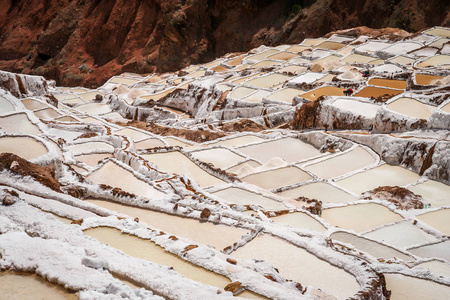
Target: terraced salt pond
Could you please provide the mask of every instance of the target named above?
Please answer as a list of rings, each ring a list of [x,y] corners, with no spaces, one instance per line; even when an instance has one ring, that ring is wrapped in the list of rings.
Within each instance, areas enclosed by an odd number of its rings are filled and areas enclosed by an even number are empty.
[[[213,148],[211,149],[202,150],[198,151],[194,151],[190,153],[193,157],[207,163],[210,163],[214,165],[214,167],[224,169],[232,166],[244,160],[246,158],[231,151],[227,149],[223,148]]]
[[[40,119],[42,119],[47,120],[56,118],[62,115],[60,113],[54,109],[49,107],[50,108],[45,108],[40,110],[34,111],[34,114]]]
[[[321,217],[334,226],[354,231],[359,233],[373,229],[379,226],[399,221],[403,219],[399,214],[393,212],[383,205],[372,203],[364,203],[360,204],[351,205],[340,207],[323,209]]]
[[[343,111],[354,113],[352,114],[356,115],[360,115],[366,118],[373,119],[376,115],[380,107],[379,105],[374,104],[355,100],[345,99],[337,99],[330,105]]]
[[[434,83],[436,81],[444,78],[443,76],[439,76],[427,74],[424,74],[416,73],[415,76],[416,83],[420,85],[430,85]]]
[[[19,273],[8,271],[2,271],[0,274],[0,280],[1,292],[0,299],[37,299],[60,300],[72,300],[79,299],[78,295],[74,293],[71,293],[59,286],[50,283],[37,275],[24,273]]]
[[[15,107],[14,106],[10,101],[5,98],[1,96],[0,97],[0,114],[6,113],[9,112],[15,111]]]
[[[201,222],[195,219],[181,217],[160,212],[124,205],[103,200],[87,199],[86,201],[111,210],[125,214],[133,218],[137,217],[142,221],[157,229],[162,230],[169,234],[175,235],[180,238],[187,238],[194,242],[212,246],[219,250],[221,250],[240,240],[242,236],[246,234],[247,230],[239,228],[222,225],[217,225],[207,222]]]
[[[312,217],[305,213],[301,212],[290,213],[281,215],[276,217],[272,217],[271,220],[278,224],[287,225],[296,228],[313,230],[319,232],[323,233],[328,230],[324,225]]]
[[[340,299],[345,299],[357,293],[360,288],[354,277],[345,271],[330,264],[301,248],[282,240],[269,235],[260,235],[247,244],[233,252],[232,255],[241,259],[261,259],[277,268],[282,276],[293,281],[300,282],[303,286],[310,285],[321,289],[326,293],[330,294]],[[267,251],[267,249],[273,249],[276,248],[276,251]]]
[[[148,198],[149,199],[157,199],[162,198],[164,194],[160,192],[153,187],[149,184],[135,177],[131,172],[126,170],[115,163],[111,161],[109,161],[94,172],[90,174],[87,178],[96,184],[104,184],[109,185],[114,187],[118,187],[127,192],[135,194],[139,196]]]
[[[359,194],[363,192],[371,190],[380,186],[403,186],[418,181],[421,177],[417,174],[401,167],[384,164],[375,168],[353,175],[338,181],[336,183],[343,188],[354,193]]]
[[[417,194],[420,195],[429,203],[434,207],[437,207],[450,205],[450,186],[444,184],[433,180],[429,180],[422,183],[416,184],[418,185],[410,186],[408,189]]]
[[[414,268],[424,268],[429,270],[434,273],[439,275],[440,276],[445,276],[450,277],[450,264],[442,261],[436,260],[433,260],[425,262],[416,265]]]
[[[447,235],[450,235],[450,208],[445,208],[447,209],[441,209],[434,211],[425,213],[417,216],[418,219],[423,222],[429,225],[439,231]]]
[[[332,157],[318,163],[313,164],[305,166],[304,169],[308,170],[319,177],[328,179],[342,175],[348,173],[352,171],[357,170],[370,165],[376,163],[376,159],[371,154],[361,147],[358,146],[346,153]]]
[[[105,142],[88,142],[86,143],[82,143],[76,144],[70,147],[70,149],[74,155],[87,154],[85,153],[94,152],[107,152],[111,153],[114,152],[114,147],[111,145]]]
[[[84,230],[85,234],[95,238],[101,242],[109,245],[124,252],[129,255],[135,257],[140,258],[163,265],[171,267],[180,274],[190,279],[220,288],[224,288],[231,281],[225,277],[190,263],[177,256],[166,251],[161,247],[149,240],[145,240],[132,235],[125,234],[114,228],[102,227],[95,228]]]
[[[445,260],[450,263],[450,241],[446,240],[448,241],[442,242],[440,242],[413,248],[408,249],[409,252],[423,258],[440,258]]]
[[[79,111],[80,112],[89,114],[94,115],[100,115],[105,114],[111,112],[111,110],[108,104],[102,103],[86,103],[88,104],[83,104],[75,107],[75,109]]]
[[[149,149],[157,147],[165,147],[166,145],[161,140],[153,138],[148,138],[150,139],[142,140],[139,142],[135,143],[136,148],[140,150],[147,149]]]
[[[281,210],[286,209],[286,206],[282,203],[263,196],[240,188],[235,187],[231,187],[218,191],[210,193],[228,202],[240,205],[257,205],[262,207],[267,210]]]
[[[110,154],[88,154],[86,155],[80,155],[75,157],[77,161],[87,164],[89,166],[94,167],[98,165],[98,162],[106,158],[112,157],[112,155]]]
[[[37,125],[33,124],[25,113],[19,113],[3,117],[0,117],[0,127],[5,133],[20,134],[36,135],[41,134],[41,131]]]
[[[130,128],[123,128],[125,129],[121,129],[114,132],[114,134],[119,135],[123,135],[137,142],[138,141],[151,137],[150,135],[134,129]]]
[[[284,167],[279,169],[269,170],[254,174],[241,178],[242,181],[258,186],[265,189],[273,189],[298,183],[312,179],[310,175],[299,168],[295,167]]]
[[[29,137],[24,137],[20,136],[10,137],[2,136],[4,137],[0,137],[0,153],[8,152],[13,153],[27,160],[30,160],[39,157],[48,153],[47,148],[40,142],[33,138]]]
[[[374,86],[368,86],[366,87],[365,87],[361,90],[357,92],[354,96],[361,97],[368,97],[368,98],[372,97],[376,98],[385,95],[389,95],[392,97],[397,95],[403,93],[403,90],[394,89],[378,87]]]
[[[180,152],[176,151],[171,152],[163,153],[143,154],[142,157],[156,165],[159,169],[165,172],[180,174],[184,174],[193,179],[202,187],[224,184],[225,182],[218,178],[210,174],[201,168]]]
[[[245,84],[248,85],[257,87],[262,88],[270,88],[278,85],[290,79],[290,76],[285,75],[281,74],[275,74],[277,73],[273,74],[270,74],[266,75],[246,81]]]
[[[388,290],[392,290],[391,299],[408,300],[439,300],[446,299],[450,293],[450,287],[445,285],[439,284],[432,281],[416,278],[399,274],[389,273],[385,273],[386,282],[386,286]]]
[[[30,110],[34,110],[46,108],[48,107],[48,105],[42,102],[32,99],[23,99],[22,102],[26,108],[26,109]]]
[[[231,147],[234,147],[248,144],[253,143],[264,141],[264,139],[254,135],[244,135],[236,137],[227,139],[219,141],[211,142],[207,143],[208,146],[219,145]]]
[[[415,118],[424,119],[428,119],[432,114],[436,108],[436,107],[423,103],[417,100],[412,98],[402,97],[388,104],[387,108],[393,111]]]
[[[330,184],[322,182],[316,182],[307,184],[288,190],[279,193],[278,195],[289,198],[296,198],[301,196],[306,197],[312,199],[316,199],[325,203],[342,203],[353,202],[357,200],[357,198]]]
[[[242,147],[238,148],[237,150],[255,159],[260,161],[265,162],[269,160],[274,157],[278,157],[290,163],[322,155],[319,150],[315,148],[311,145],[304,142],[298,139],[287,137],[289,138],[284,138],[273,141],[256,144]]]
[[[431,57],[430,57],[419,63],[417,65],[418,68],[422,68],[431,67],[435,66],[440,65],[450,64],[450,55],[436,55]]]
[[[345,89],[337,87],[331,86],[327,86],[325,87],[321,87],[317,89],[307,92],[301,95],[301,97],[314,101],[318,99],[319,97],[324,96],[342,96]]]
[[[381,78],[373,78],[368,81],[368,84],[376,86],[380,86],[385,87],[397,89],[406,89],[407,85],[406,81],[402,80],[383,79]]]

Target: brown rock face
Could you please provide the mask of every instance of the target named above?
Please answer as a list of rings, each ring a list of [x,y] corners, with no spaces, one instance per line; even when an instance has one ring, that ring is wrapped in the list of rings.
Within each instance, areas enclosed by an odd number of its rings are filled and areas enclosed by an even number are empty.
[[[26,176],[30,176],[42,184],[56,191],[61,192],[60,187],[59,181],[55,178],[55,174],[54,170],[48,167],[44,167],[30,162],[14,154],[10,153],[0,153],[0,171],[7,170],[15,174]]]
[[[405,210],[414,209],[422,209],[424,206],[423,200],[421,196],[417,195],[405,188],[400,187],[396,186],[393,187],[389,186],[383,186],[375,189],[366,193],[363,198],[367,200],[378,199],[386,200],[392,203],[399,209]]]
[[[123,72],[147,73],[157,71],[163,72],[177,70],[189,64],[207,61],[229,52],[247,51],[262,44],[273,45],[284,43],[297,43],[306,37],[321,36],[331,31],[363,25],[375,28],[388,27],[397,27],[410,31],[415,31],[435,25],[450,26],[449,3],[445,0],[420,1],[416,0],[393,1],[383,0],[355,1],[333,0],[304,0],[300,1],[286,0],[239,1],[235,0],[152,0],[148,1],[138,0],[62,0],[58,1],[16,0],[4,0],[0,6],[0,69],[38,75],[57,80],[57,84],[72,85],[97,86],[113,75]]]

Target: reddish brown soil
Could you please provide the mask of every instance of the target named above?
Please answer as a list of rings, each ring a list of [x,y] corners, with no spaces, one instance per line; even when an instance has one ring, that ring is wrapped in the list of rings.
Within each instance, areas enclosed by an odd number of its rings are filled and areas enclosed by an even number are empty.
[[[257,123],[251,120],[247,119],[242,119],[237,121],[224,124],[221,128],[223,131],[230,132],[237,132],[235,131],[242,132],[244,131],[249,132],[259,132],[267,129],[267,127],[263,125]]]
[[[33,178],[37,181],[46,186],[56,191],[61,192],[60,187],[60,183],[55,177],[55,171],[51,168],[38,165],[30,162],[14,154],[10,153],[0,153],[0,171],[4,170],[8,170],[13,173],[18,175],[25,176],[29,176]]]
[[[383,186],[375,189],[366,193],[368,195],[363,197],[367,200],[379,199],[386,200],[392,203],[399,209],[405,210],[414,209],[422,209],[424,206],[423,200],[421,196],[417,195],[405,188],[400,187],[396,186]]]
[[[301,1],[285,0],[240,1],[234,0],[155,0],[151,1],[135,0],[62,0],[58,1],[18,0],[4,0],[0,6],[0,69],[39,75],[54,79],[61,85],[82,85],[95,88],[113,75],[124,72],[144,73],[173,71],[193,63],[205,62],[229,52],[247,51],[262,44],[271,45],[300,42],[304,37],[319,37],[331,31],[364,25],[372,28],[399,27],[411,32],[437,25],[450,26],[449,3],[445,0],[431,0],[427,1],[411,0],[395,1],[381,0],[355,1],[333,0],[305,0]],[[360,28],[351,32],[352,35],[366,34],[375,36],[384,35],[395,38],[404,35],[391,28],[381,31]],[[78,68],[85,64],[87,68]]]

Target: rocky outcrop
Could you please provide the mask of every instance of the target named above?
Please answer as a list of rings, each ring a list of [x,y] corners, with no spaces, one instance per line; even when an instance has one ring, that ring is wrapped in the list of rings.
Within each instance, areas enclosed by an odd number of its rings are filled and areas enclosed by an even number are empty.
[[[21,98],[29,96],[37,96],[44,95],[48,94],[48,83],[43,77],[39,76],[32,76],[28,75],[16,74],[8,72],[0,71],[0,88],[10,92],[14,97]]]
[[[417,195],[405,188],[400,187],[396,186],[381,186],[365,193],[362,198],[366,200],[372,200],[376,199],[389,201],[395,205],[399,209],[405,210],[416,209],[424,209],[424,204],[423,200],[421,196]]]
[[[449,6],[445,0],[363,1],[325,0],[279,1],[195,0],[191,1],[173,0],[154,0],[150,1],[136,0],[97,0],[93,1],[75,0],[48,1],[22,0],[18,1],[5,1],[0,7],[0,69],[44,76],[56,80],[58,84],[71,85],[98,86],[113,75],[124,72],[148,73],[156,71],[163,72],[176,70],[190,64],[208,61],[229,52],[247,51],[262,44],[271,45],[286,43],[297,43],[306,37],[321,36],[331,31],[363,25],[374,28],[397,27],[411,32],[437,25],[450,26]],[[372,31],[366,28],[360,28],[345,34],[397,37],[405,36],[405,31],[390,29]]]

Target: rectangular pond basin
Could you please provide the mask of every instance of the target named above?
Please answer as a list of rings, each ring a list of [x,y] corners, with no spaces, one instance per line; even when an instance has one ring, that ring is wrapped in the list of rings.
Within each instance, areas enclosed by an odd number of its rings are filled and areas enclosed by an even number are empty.
[[[164,139],[170,146],[174,146],[185,147],[191,146],[193,145],[189,143],[179,139],[170,137],[164,137]]]
[[[248,144],[253,143],[264,141],[264,139],[254,135],[242,135],[240,136],[231,138],[219,141],[207,143],[206,145],[210,146],[215,145],[219,145],[231,147],[234,147]]]
[[[6,133],[21,134],[38,135],[42,133],[38,126],[32,123],[31,122],[28,117],[25,113],[18,113],[20,114],[15,114],[3,117],[0,117],[0,128]]]
[[[289,80],[290,83],[302,84],[303,83],[310,83],[314,82],[319,79],[323,78],[326,74],[325,73],[307,72],[305,73],[300,75]]]
[[[167,146],[160,140],[155,138],[150,138],[148,139],[142,140],[139,142],[135,143],[136,148],[140,150],[144,149],[148,149],[158,147],[163,147]]]
[[[436,36],[443,37],[450,37],[450,30],[447,28],[442,28],[436,27],[438,28],[433,28],[426,31],[424,31],[424,33]]]
[[[114,132],[114,134],[119,135],[123,135],[133,140],[134,141],[139,141],[145,139],[147,139],[151,137],[151,135],[131,128],[124,128]]]
[[[230,98],[237,100],[239,100],[257,91],[257,89],[250,88],[246,87],[240,87],[242,86],[235,88],[230,94]]]
[[[350,112],[356,116],[360,115],[366,118],[370,119],[374,119],[380,107],[379,105],[371,103],[363,102],[357,100],[343,99],[337,99],[330,105],[344,111]]]
[[[95,238],[101,242],[105,243],[114,248],[121,250],[128,255],[150,261],[162,265],[171,267],[180,274],[190,279],[220,288],[224,288],[231,281],[224,276],[215,273],[193,264],[173,254],[166,251],[160,246],[149,240],[142,239],[133,235],[125,234],[114,228],[102,227],[97,228],[88,229],[83,232],[87,235]]]
[[[34,114],[40,119],[43,119],[48,120],[53,119],[57,117],[61,116],[61,113],[52,108],[49,107],[47,108],[35,111],[34,110]]]
[[[47,148],[40,142],[30,137],[14,137],[0,136],[0,153],[9,152],[17,155],[27,160],[39,157],[48,153]]]
[[[291,77],[286,75],[273,73],[274,74],[265,75],[246,81],[245,84],[247,85],[264,88],[270,88],[285,82],[291,78]]]
[[[130,78],[122,77],[114,77],[108,82],[113,83],[114,83],[126,85],[130,85],[138,82],[140,80]]]
[[[94,167],[98,165],[98,162],[104,159],[113,156],[110,154],[86,154],[88,155],[83,155],[75,156],[75,159],[80,162],[82,162],[88,165],[89,166]]]
[[[95,100],[97,95],[104,96],[104,94],[98,91],[94,91],[96,90],[88,92],[79,94],[80,97],[86,101],[91,101]]]
[[[157,190],[149,184],[135,177],[134,174],[124,169],[115,163],[109,161],[100,168],[88,176],[87,178],[96,184],[104,184],[120,188],[125,191],[143,197],[150,199],[158,199],[163,197],[165,194]]]
[[[48,105],[42,102],[32,99],[23,99],[22,102],[26,108],[26,109],[31,110],[41,109],[49,107],[48,106]]]
[[[318,99],[319,97],[324,96],[342,96],[345,89],[333,86],[324,86],[326,87],[322,87],[312,90],[301,95],[301,97],[314,101]]]
[[[371,97],[376,98],[385,95],[390,95],[390,97],[396,96],[397,95],[403,93],[403,90],[394,89],[386,88],[372,86],[369,86],[365,87],[361,90],[357,92],[354,96],[361,97],[366,97],[370,98]]]
[[[93,115],[98,115],[105,114],[111,112],[111,110],[108,104],[102,103],[89,103],[81,105],[75,107],[76,110],[81,112]]]
[[[251,68],[257,69],[258,68],[264,68],[273,67],[273,66],[281,64],[281,62],[280,61],[270,60],[263,60],[251,65]]]
[[[268,49],[268,50],[255,54],[256,55],[247,56],[246,59],[253,61],[259,61],[264,59],[271,55],[272,55],[276,53],[281,52],[279,50],[275,49]]]
[[[427,243],[432,242],[438,242],[437,238],[425,232],[418,227],[409,222],[405,221],[406,222],[400,222],[393,225],[388,226],[380,228],[368,233],[363,235],[370,238],[402,249],[410,247],[414,245],[418,245]]]
[[[418,174],[401,167],[384,164],[375,168],[359,173],[338,181],[336,183],[343,188],[358,194],[371,190],[380,186],[403,186],[417,181],[421,178]]]
[[[298,75],[304,73],[307,69],[306,67],[294,65],[290,65],[277,70],[276,71],[276,72],[281,73],[285,73],[291,75]]]
[[[450,262],[450,241],[448,240],[446,241],[432,244],[408,249],[408,251],[420,257],[425,258],[439,258],[444,259],[448,262]]]
[[[415,76],[416,83],[420,85],[432,85],[434,82],[444,78],[444,76],[439,76],[427,74],[424,74],[416,73]]]
[[[210,193],[228,202],[233,203],[239,205],[257,205],[262,207],[268,210],[272,210],[276,211],[286,209],[286,206],[281,202],[276,201],[253,192],[249,191],[239,188],[233,187],[229,187],[231,188],[224,189],[216,192]]]
[[[332,50],[339,50],[344,47],[346,45],[338,42],[329,41],[325,41],[313,47],[316,48]]]
[[[295,53],[300,53],[305,50],[308,49],[310,49],[310,46],[302,45],[293,45],[286,49],[286,51],[287,51]]]
[[[339,299],[346,299],[357,293],[360,288],[356,280],[352,275],[341,269],[334,266],[303,249],[280,239],[267,235],[260,235],[247,244],[233,252],[233,256],[242,259],[259,259],[271,264],[279,270],[281,276],[294,281],[301,283],[303,287],[310,285],[338,298]],[[267,251],[270,249],[276,249],[276,251]]]
[[[341,62],[346,63],[367,63],[376,59],[375,57],[367,56],[368,55],[355,54],[351,54],[345,57],[346,58],[341,59]]]
[[[404,80],[385,79],[381,78],[373,78],[368,81],[368,84],[376,86],[386,87],[398,89],[406,89],[407,85],[406,81]]]
[[[436,274],[440,276],[445,276],[450,277],[450,263],[443,262],[438,260],[431,260],[433,261],[429,261],[418,264],[417,265],[413,267],[413,269],[418,268],[424,268],[430,270],[431,272]]]
[[[245,97],[241,98],[242,101],[250,102],[255,103],[259,103],[263,101],[263,98],[265,98],[272,93],[272,92],[264,90],[258,90],[258,91]]]
[[[441,209],[434,211],[425,213],[417,216],[417,219],[427,224],[446,235],[450,235],[450,208],[444,208],[446,209]]]
[[[323,233],[328,229],[321,223],[312,217],[305,213],[301,212],[295,212],[293,213],[284,214],[276,217],[269,218],[273,221],[278,224],[291,226],[292,227],[302,229],[308,229]]]
[[[415,60],[411,58],[403,56],[397,56],[397,57],[390,59],[389,62],[396,63],[402,65],[411,65]]]
[[[142,96],[140,97],[141,99],[150,100],[154,100],[156,101],[161,99],[171,93],[175,88],[170,88],[166,90],[164,90],[164,91],[149,95]],[[203,70],[202,72],[204,72]]]
[[[432,114],[437,107],[429,105],[421,102],[417,100],[412,98],[402,97],[388,104],[386,108],[393,111],[413,118],[424,119],[428,119]]]
[[[350,230],[354,230],[359,233],[373,229],[378,226],[398,221],[404,219],[398,214],[393,212],[386,207],[382,205],[374,203],[361,203],[363,204],[358,204],[332,208],[323,209],[321,217],[334,226]]]
[[[88,143],[83,143],[77,144],[70,146],[70,150],[72,151],[74,155],[78,155],[94,151],[110,152],[110,153],[114,152],[114,147],[108,143],[104,142],[86,142]]]
[[[238,163],[246,159],[245,157],[238,155],[231,151],[227,149],[223,148],[213,148],[209,149],[191,152],[191,155],[195,158],[200,160],[206,163],[210,163],[214,165],[214,167],[218,168],[225,169]]]
[[[379,51],[388,47],[393,44],[384,42],[374,41],[370,41],[368,42],[363,44],[359,46],[356,46],[355,49],[356,51],[363,52],[373,53],[377,51]]]
[[[342,203],[353,202],[357,200],[357,198],[346,192],[330,184],[322,182],[315,182],[281,192],[278,195],[289,198],[295,199],[301,196],[321,201],[325,203]]]
[[[312,179],[310,175],[299,168],[295,167],[285,167],[277,169],[266,171],[246,176],[240,179],[244,182],[250,183],[265,189],[273,189],[294,184],[298,183]]]
[[[406,300],[442,300],[447,298],[450,293],[450,287],[445,285],[439,284],[432,281],[416,278],[399,274],[389,273],[384,273],[386,281],[386,288],[391,291],[391,299]]]
[[[186,175],[190,178],[197,182],[200,186],[204,187],[218,185],[226,183],[218,178],[210,174],[201,168],[180,152],[174,151],[175,152],[160,153],[148,154],[142,155],[143,158],[155,164],[161,171],[167,172]]]
[[[394,44],[382,50],[384,52],[388,53],[393,56],[402,54],[413,51],[423,46],[421,43],[404,41],[402,42],[397,42]]]
[[[450,64],[450,55],[436,55],[427,59],[426,59],[418,64],[417,63],[417,67],[422,68],[424,68],[432,66],[442,65],[446,64]]]
[[[153,227],[169,234],[173,234],[180,238],[184,237],[194,242],[212,246],[219,250],[221,250],[240,240],[242,236],[246,234],[248,230],[240,228],[223,225],[217,225],[207,222],[201,222],[195,219],[181,217],[151,210],[124,205],[103,200],[88,199],[86,201],[108,209],[125,214],[133,218],[138,217],[140,221],[144,222]]]
[[[259,161],[266,162],[274,157],[278,157],[290,163],[322,155],[318,149],[307,143],[295,138],[288,137],[273,141],[241,147],[237,149],[239,151]]]
[[[376,258],[382,258],[389,259],[394,257],[408,261],[414,261],[414,258],[412,256],[404,254],[401,252],[395,249],[378,243],[350,233],[340,231],[335,233],[331,234],[330,238],[334,241],[353,245],[356,248],[371,255]]]
[[[450,186],[437,181],[429,180],[422,183],[412,186],[407,189],[411,190],[414,193],[420,195],[429,203],[434,207],[446,206],[450,205]]]
[[[299,89],[291,88],[285,88],[277,91],[265,97],[267,98],[265,99],[285,102],[289,104],[292,104],[293,98],[296,96],[304,93],[304,91]]]
[[[299,57],[300,56],[296,54],[291,52],[286,52],[282,51],[284,52],[279,52],[275,54],[271,55],[267,57],[268,59],[281,60],[288,60],[295,57]]]
[[[328,179],[342,175],[363,168],[372,164],[377,163],[374,157],[362,147],[359,146],[346,153],[332,157],[318,163],[306,166],[305,169],[313,173],[319,177]]]

